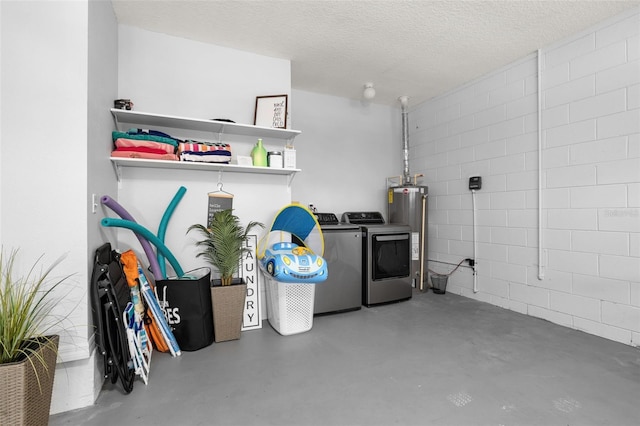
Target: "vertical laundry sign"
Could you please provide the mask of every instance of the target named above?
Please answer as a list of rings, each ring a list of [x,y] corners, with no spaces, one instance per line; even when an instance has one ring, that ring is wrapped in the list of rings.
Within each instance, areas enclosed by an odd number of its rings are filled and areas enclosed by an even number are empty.
[[[247,240],[244,245],[248,250],[243,256],[240,267],[240,275],[244,280],[247,285],[242,327],[242,331],[262,328],[260,305],[261,305],[261,295],[259,283],[259,276],[256,253],[257,239],[257,235],[249,235]]]

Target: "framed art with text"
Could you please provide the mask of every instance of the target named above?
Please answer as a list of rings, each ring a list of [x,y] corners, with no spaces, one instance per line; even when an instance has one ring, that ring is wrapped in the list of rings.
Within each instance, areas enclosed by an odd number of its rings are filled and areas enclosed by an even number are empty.
[[[286,128],[287,123],[288,103],[288,95],[284,94],[285,95],[260,96],[256,97],[255,113],[254,118],[254,125],[273,128]]]

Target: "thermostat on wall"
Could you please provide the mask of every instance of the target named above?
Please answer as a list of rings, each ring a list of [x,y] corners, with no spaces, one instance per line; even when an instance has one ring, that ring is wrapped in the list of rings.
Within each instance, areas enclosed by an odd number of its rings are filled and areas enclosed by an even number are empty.
[[[481,189],[482,184],[482,180],[480,176],[469,177],[469,190],[477,190]]]

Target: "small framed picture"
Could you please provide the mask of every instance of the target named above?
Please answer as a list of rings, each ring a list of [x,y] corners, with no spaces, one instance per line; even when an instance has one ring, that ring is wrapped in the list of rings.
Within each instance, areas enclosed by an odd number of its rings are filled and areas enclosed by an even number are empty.
[[[265,127],[278,128],[286,128],[287,123],[288,103],[288,95],[284,94],[284,95],[260,96],[256,97],[256,101],[254,121],[254,125]]]

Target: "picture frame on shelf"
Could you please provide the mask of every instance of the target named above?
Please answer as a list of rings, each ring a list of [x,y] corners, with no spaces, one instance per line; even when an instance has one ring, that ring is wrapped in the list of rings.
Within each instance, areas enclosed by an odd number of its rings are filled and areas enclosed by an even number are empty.
[[[288,97],[287,93],[282,95],[258,96],[256,99],[254,121],[254,125],[265,127],[286,129],[287,124],[288,106]]]

